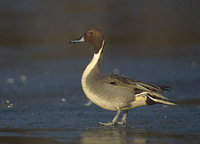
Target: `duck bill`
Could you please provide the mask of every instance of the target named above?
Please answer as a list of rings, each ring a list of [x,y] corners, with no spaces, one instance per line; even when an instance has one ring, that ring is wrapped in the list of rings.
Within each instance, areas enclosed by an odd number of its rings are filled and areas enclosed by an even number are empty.
[[[68,43],[76,43],[85,42],[84,36],[81,36],[83,37],[73,40],[72,40]]]

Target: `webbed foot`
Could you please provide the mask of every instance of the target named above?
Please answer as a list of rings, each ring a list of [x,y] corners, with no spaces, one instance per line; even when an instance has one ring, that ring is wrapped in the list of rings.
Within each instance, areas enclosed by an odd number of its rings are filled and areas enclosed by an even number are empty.
[[[107,123],[99,122],[99,125],[108,126],[113,126],[117,124],[118,123],[109,122]]]
[[[126,121],[121,121],[116,123],[119,125],[126,125]]]

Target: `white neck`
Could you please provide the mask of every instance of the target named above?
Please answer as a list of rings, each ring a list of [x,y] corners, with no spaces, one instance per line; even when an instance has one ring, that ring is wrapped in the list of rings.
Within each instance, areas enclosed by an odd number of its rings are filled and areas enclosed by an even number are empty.
[[[83,82],[86,78],[88,76],[98,63],[99,59],[101,58],[101,54],[104,46],[104,39],[101,47],[98,53],[96,54],[94,54],[93,58],[84,71],[82,77],[82,85],[83,83]]]

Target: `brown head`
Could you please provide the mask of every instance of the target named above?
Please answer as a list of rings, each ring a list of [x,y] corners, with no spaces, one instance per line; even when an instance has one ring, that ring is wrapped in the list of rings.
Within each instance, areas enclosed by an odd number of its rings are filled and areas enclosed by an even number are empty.
[[[101,48],[102,48],[104,41],[104,37],[101,31],[95,29],[91,29],[84,33],[83,37],[82,35],[79,39],[76,39],[69,42],[71,43],[86,42],[88,42],[92,44],[93,44],[94,48],[94,53],[98,53]]]

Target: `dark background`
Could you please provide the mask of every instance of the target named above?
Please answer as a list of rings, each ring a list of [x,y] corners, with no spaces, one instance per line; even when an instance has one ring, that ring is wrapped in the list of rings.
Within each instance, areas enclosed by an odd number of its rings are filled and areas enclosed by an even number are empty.
[[[39,45],[45,46],[66,47],[65,53],[59,49],[56,50],[56,54],[52,54],[49,51],[49,56],[53,58],[69,54],[73,51],[71,47],[64,45],[71,39],[78,36],[90,28],[96,28],[102,30],[104,33],[107,41],[112,50],[116,49],[124,53],[128,53],[134,56],[141,55],[172,56],[189,56],[198,57],[198,47],[200,43],[200,9],[199,11],[200,1],[186,1],[188,0],[176,1],[171,0],[165,1],[154,0],[130,1],[89,1],[66,1],[62,0],[58,1],[46,0],[41,1],[33,0],[27,0],[11,1],[7,1],[1,1],[0,10],[0,18],[1,22],[0,29],[0,40],[1,46],[6,46],[20,50]],[[85,49],[80,49],[76,53],[82,54]],[[40,57],[47,57],[46,53]]]

